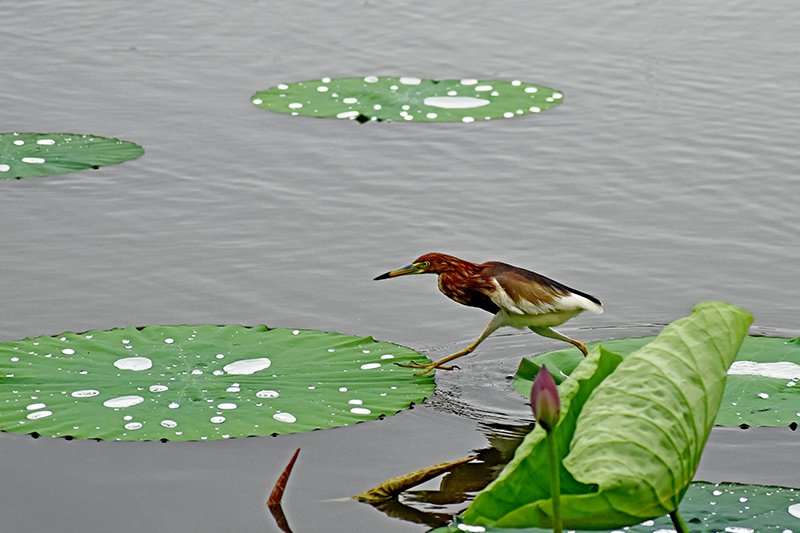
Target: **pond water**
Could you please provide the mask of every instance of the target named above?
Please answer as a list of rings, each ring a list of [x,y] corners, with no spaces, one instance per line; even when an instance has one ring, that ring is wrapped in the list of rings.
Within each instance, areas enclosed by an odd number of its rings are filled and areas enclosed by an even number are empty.
[[[4,6],[2,131],[86,133],[134,141],[147,150],[138,160],[93,171],[24,180],[0,180],[1,341],[72,331],[156,324],[245,324],[338,331],[407,345],[437,359],[476,339],[491,317],[482,311],[460,307],[438,293],[433,276],[375,282],[371,278],[434,250],[474,261],[499,260],[532,269],[604,300],[605,314],[577,317],[561,330],[583,341],[653,333],[704,300],[725,300],[754,314],[754,331],[771,335],[800,336],[797,147],[800,131],[800,13],[792,1],[564,2],[279,2],[51,2],[35,0]],[[520,359],[559,346],[555,341],[510,330],[497,333],[455,371],[437,376],[438,389],[429,402],[384,420],[306,434],[198,443],[122,443],[51,439],[0,433],[0,508],[7,531],[278,531],[262,502],[296,447],[302,448],[283,506],[294,531],[424,531],[426,526],[388,517],[367,505],[340,501],[387,478],[482,450],[488,464],[508,457],[530,417],[507,379]],[[467,124],[360,123],[286,116],[261,110],[249,101],[254,93],[284,82],[363,75],[521,80],[562,90],[564,103],[539,115]],[[800,438],[788,429],[714,430],[697,478],[800,486]],[[452,512],[464,506],[419,504],[421,510]]]

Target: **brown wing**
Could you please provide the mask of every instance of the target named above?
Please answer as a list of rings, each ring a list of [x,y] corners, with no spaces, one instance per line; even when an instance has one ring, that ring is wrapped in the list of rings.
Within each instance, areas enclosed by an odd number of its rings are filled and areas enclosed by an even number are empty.
[[[496,290],[490,294],[492,300],[499,306],[507,309],[511,312],[529,314],[540,314],[565,309],[561,307],[566,303],[565,298],[573,294],[581,296],[601,307],[601,302],[594,297],[576,290],[540,274],[524,269],[498,262],[488,262],[482,272],[483,276],[493,278],[502,290]],[[577,307],[586,307],[584,304]]]

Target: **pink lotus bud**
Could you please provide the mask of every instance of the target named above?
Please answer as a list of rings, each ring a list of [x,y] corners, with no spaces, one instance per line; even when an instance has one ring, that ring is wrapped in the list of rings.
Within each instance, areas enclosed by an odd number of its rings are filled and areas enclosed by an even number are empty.
[[[556,385],[549,371],[543,365],[537,375],[533,383],[531,393],[531,404],[534,416],[538,424],[544,428],[548,433],[557,424],[560,418],[560,401]]]

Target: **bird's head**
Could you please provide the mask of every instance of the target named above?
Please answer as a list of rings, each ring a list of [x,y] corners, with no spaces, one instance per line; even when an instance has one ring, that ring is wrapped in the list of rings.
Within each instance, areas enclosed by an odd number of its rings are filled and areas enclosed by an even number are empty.
[[[420,257],[410,264],[401,268],[390,271],[374,278],[374,280],[381,280],[404,275],[430,273],[439,274],[453,269],[460,262],[457,258],[443,254],[437,253],[429,253]]]

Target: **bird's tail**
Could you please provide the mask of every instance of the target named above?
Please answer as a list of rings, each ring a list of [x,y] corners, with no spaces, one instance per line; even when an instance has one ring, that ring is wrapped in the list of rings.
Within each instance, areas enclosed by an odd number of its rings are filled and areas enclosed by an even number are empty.
[[[577,307],[591,312],[595,314],[602,314],[604,309],[602,303],[595,298],[588,295],[572,292],[568,298],[573,300]]]

